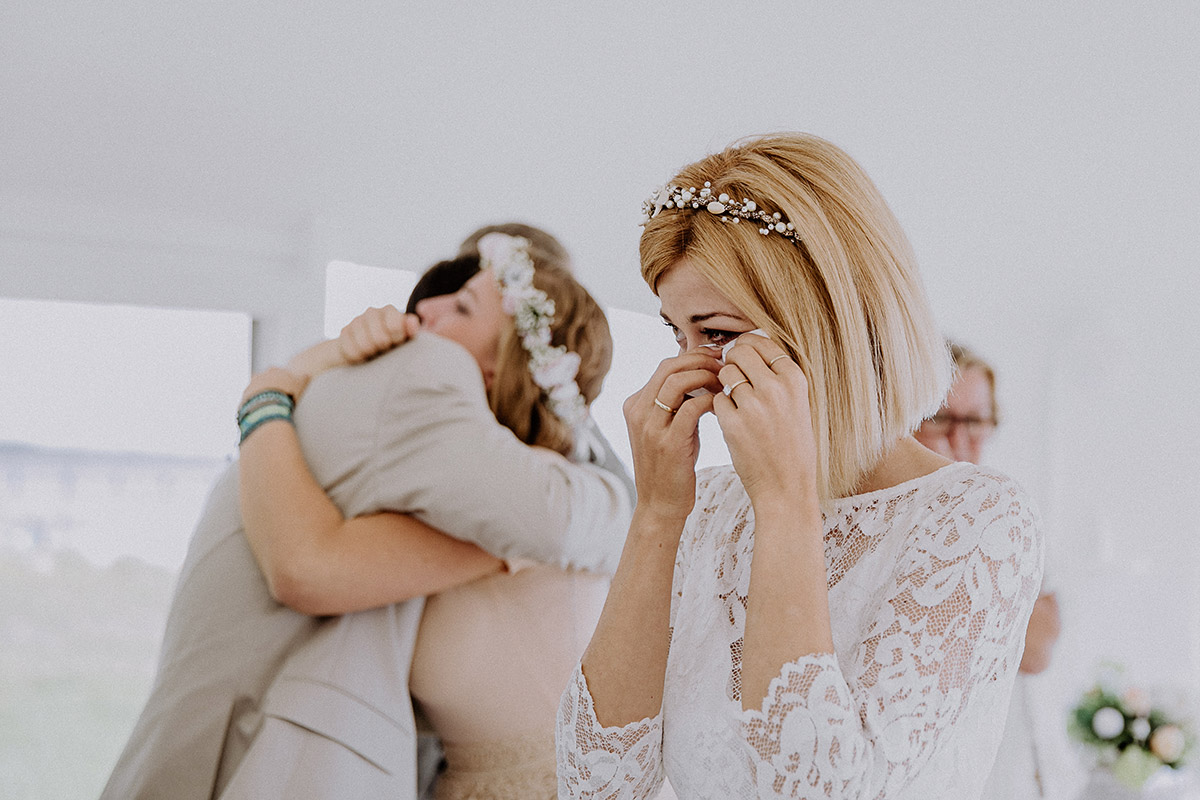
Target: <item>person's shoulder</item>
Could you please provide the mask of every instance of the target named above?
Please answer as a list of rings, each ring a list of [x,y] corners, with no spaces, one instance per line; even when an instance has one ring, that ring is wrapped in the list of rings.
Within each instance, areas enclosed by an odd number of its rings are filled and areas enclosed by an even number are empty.
[[[489,409],[482,375],[473,357],[457,343],[424,331],[412,339],[363,363],[327,370],[314,378],[297,408],[297,420],[310,435],[321,427],[328,428],[322,441],[344,437],[354,440],[353,430],[377,440],[383,423],[387,421],[388,440],[417,428],[455,420],[470,421],[472,425],[495,421]],[[356,411],[351,416],[345,412],[349,407]]]
[[[946,497],[980,502],[980,510],[998,507],[1009,507],[1016,505],[1032,509],[1032,498],[1019,482],[1005,473],[994,468],[965,462],[957,462],[944,468],[947,472],[946,479],[939,488],[939,492]]]
[[[366,363],[379,363],[393,369],[400,369],[418,376],[450,376],[466,375],[472,378],[480,377],[479,367],[467,350],[454,341],[427,331],[421,331],[413,338]]]
[[[486,406],[485,390],[481,372],[474,358],[459,344],[443,337],[427,332],[421,332],[414,338],[364,363],[329,371],[333,381],[344,385],[343,390],[375,395],[382,392],[384,397],[403,396],[413,398],[428,395],[432,398],[447,394],[461,395],[476,400],[483,398]]]
[[[1017,480],[995,468],[961,462],[942,468],[948,472],[929,501],[938,523],[930,529],[944,542],[979,547],[985,550],[1034,550],[1040,546],[1040,522],[1033,499]]]

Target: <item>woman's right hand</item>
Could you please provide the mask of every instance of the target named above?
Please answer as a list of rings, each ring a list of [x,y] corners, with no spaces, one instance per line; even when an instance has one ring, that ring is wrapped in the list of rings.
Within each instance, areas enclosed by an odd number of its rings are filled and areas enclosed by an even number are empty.
[[[405,314],[392,305],[369,308],[343,327],[337,339],[339,350],[346,364],[358,364],[395,347],[414,337],[420,327],[420,319],[414,314]]]
[[[623,408],[631,443],[639,512],[648,512],[662,519],[682,524],[694,505],[695,491],[695,465],[699,450],[698,422],[702,415],[713,409],[713,392],[721,392],[719,351],[699,346],[689,352],[663,360],[646,385],[626,400]],[[688,393],[702,388],[710,391],[689,398]]]

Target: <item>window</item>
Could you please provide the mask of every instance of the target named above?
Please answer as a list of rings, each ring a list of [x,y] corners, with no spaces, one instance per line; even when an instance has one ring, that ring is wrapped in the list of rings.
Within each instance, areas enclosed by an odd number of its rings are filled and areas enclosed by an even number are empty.
[[[0,299],[0,516],[0,690],[0,785],[10,797],[97,797],[149,691],[173,584],[198,514],[214,480],[237,449],[233,410],[250,373],[250,319],[244,314]]]

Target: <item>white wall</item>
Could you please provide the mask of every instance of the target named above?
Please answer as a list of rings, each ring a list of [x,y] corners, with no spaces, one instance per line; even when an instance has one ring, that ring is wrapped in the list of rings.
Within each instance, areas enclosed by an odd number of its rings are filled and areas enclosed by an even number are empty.
[[[677,167],[744,134],[779,129],[809,129],[847,147],[874,176],[909,231],[945,329],[996,361],[1006,417],[992,456],[1036,493],[1044,512],[1067,625],[1059,660],[1062,682],[1076,686],[1102,655],[1123,660],[1157,679],[1200,684],[1200,536],[1196,353],[1200,351],[1200,147],[1200,7],[1193,2],[1003,2],[975,8],[951,1],[864,5],[595,2],[587,7],[362,3],[81,3],[49,0],[7,7],[0,19],[0,154],[0,295],[248,310],[258,322],[257,362],[263,365],[320,336],[324,265],[330,258],[420,269],[478,224],[515,217],[559,233],[575,252],[582,277],[604,303],[653,313],[655,304],[636,276],[637,216],[643,197]]]

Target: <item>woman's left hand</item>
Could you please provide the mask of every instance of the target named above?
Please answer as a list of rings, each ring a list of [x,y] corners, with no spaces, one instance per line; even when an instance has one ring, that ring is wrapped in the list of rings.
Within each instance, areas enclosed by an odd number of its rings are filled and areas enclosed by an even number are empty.
[[[753,503],[795,499],[807,492],[815,499],[817,459],[806,375],[781,346],[764,337],[750,335],[741,337],[727,355],[719,377],[726,391],[714,397],[714,407],[736,471]]]

